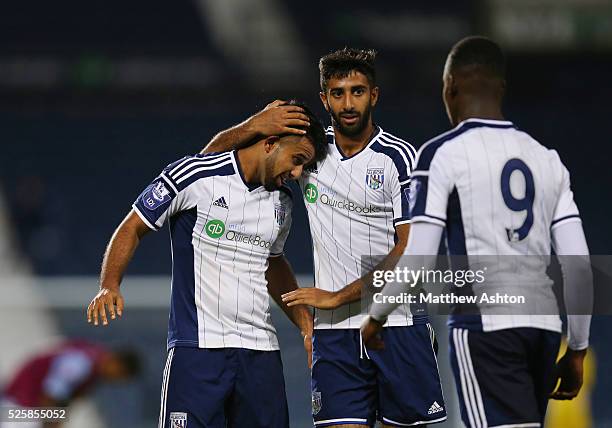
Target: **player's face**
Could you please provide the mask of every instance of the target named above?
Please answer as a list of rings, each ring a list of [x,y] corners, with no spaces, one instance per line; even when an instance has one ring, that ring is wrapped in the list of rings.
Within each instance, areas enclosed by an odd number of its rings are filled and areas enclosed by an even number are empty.
[[[306,137],[300,136],[286,136],[266,147],[267,155],[265,162],[264,177],[263,181],[265,190],[274,191],[290,180],[294,180],[301,176],[303,167],[314,159],[315,152],[314,147],[310,140]]]
[[[358,136],[371,122],[371,110],[376,104],[378,97],[378,87],[372,88],[365,75],[356,71],[352,71],[347,77],[341,78],[333,78],[328,81],[327,91],[319,93],[325,109],[331,114],[334,127],[343,135],[350,136]]]

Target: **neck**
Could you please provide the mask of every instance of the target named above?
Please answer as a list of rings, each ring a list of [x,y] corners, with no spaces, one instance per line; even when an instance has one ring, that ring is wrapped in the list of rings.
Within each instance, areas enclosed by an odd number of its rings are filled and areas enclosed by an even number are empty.
[[[496,100],[485,99],[474,97],[465,97],[459,104],[457,111],[456,118],[457,124],[468,119],[475,118],[497,120],[505,120],[501,108],[501,103]]]
[[[244,179],[248,184],[261,184],[261,173],[256,152],[258,144],[254,144],[246,148],[238,150],[236,153]]]
[[[365,128],[358,134],[354,136],[348,136],[340,133],[334,124],[334,134],[336,142],[344,154],[349,157],[363,149],[368,143],[374,131],[374,126],[371,118],[370,118]]]

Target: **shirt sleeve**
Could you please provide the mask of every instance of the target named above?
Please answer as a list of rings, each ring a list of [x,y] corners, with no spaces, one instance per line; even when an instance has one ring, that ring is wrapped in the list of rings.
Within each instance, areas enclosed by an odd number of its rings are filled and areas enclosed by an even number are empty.
[[[426,162],[422,158],[430,159],[430,156],[423,156],[422,149],[429,150],[425,145],[419,152],[417,159],[417,169],[413,172],[409,194],[410,217],[412,222],[428,222],[442,226],[446,225],[446,216],[449,197],[454,187],[454,182],[452,178],[452,162],[443,150],[438,149],[431,159]]]
[[[290,232],[292,220],[292,207],[293,205],[291,191],[290,189],[283,187],[280,193],[279,203],[275,207],[275,220],[281,225],[276,239],[273,243],[270,249],[270,256],[274,257],[282,255],[284,250],[284,246]]]
[[[46,395],[58,401],[65,401],[71,398],[77,389],[91,376],[93,369],[93,362],[84,353],[77,351],[72,351],[59,355],[52,363],[49,372],[43,382],[43,389]]]
[[[556,151],[553,150],[554,161],[558,170],[560,170],[560,190],[551,225],[551,230],[566,223],[573,222],[579,222],[580,220],[579,212],[573,196],[570,183],[570,176],[569,172],[560,159]]]
[[[191,158],[192,157],[186,157],[167,166],[141,193],[134,202],[132,207],[146,225],[150,228],[155,231],[159,230],[167,219],[178,212],[188,209],[195,205],[195,201],[190,201],[190,197],[189,186],[178,186],[170,176],[169,172],[177,166]]]

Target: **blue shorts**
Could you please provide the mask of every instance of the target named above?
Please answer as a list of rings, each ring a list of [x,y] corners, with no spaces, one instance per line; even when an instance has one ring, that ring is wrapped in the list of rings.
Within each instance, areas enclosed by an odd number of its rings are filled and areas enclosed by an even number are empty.
[[[528,428],[534,428],[543,426],[549,394],[555,385],[554,370],[560,342],[560,333],[533,328],[517,328],[488,332],[476,331],[459,328],[450,328],[450,358],[460,403],[462,420],[467,427],[472,428],[508,426],[518,426]]]
[[[289,422],[282,363],[279,351],[260,351],[238,348],[206,349],[187,347],[176,347],[169,350],[165,368],[161,395],[160,428],[230,428],[234,427],[271,428],[289,428]]]
[[[359,329],[315,329],[313,340],[313,361],[311,386],[313,419],[316,427],[350,424],[373,425],[377,419],[388,425],[401,427],[421,424],[441,422],[447,418],[434,349],[434,331],[428,323],[406,327],[388,327],[383,329],[382,336],[386,349],[379,351],[367,350],[362,346]]]

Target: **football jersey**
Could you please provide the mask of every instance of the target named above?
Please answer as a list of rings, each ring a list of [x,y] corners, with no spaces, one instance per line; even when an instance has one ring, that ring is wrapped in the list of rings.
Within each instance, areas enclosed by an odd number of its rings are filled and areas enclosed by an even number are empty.
[[[500,256],[481,284],[473,283],[473,293],[507,293],[513,285],[529,292],[528,298],[537,305],[537,314],[558,314],[557,302],[552,288],[553,282],[545,272],[550,262],[552,229],[567,222],[581,221],[570,187],[569,173],[562,163],[556,151],[548,149],[507,121],[468,119],[459,124],[456,128],[427,142],[419,151],[410,191],[410,212],[412,222],[429,222],[446,227],[447,248],[450,255],[466,255],[471,269],[494,256]],[[562,330],[559,315],[535,315],[517,314],[511,303],[478,303],[476,317],[456,315],[450,317],[450,325],[487,331],[516,327],[533,327],[556,331]]]
[[[151,229],[158,230],[167,221],[169,225],[172,257],[172,283],[168,341],[168,347],[183,346],[206,348],[223,348],[232,347],[259,350],[279,350],[276,333],[271,321],[270,304],[265,275],[268,265],[268,257],[281,254],[290,228],[292,203],[289,189],[283,187],[280,191],[268,192],[261,186],[251,186],[245,182],[236,152],[188,156],[171,164],[142,192],[133,205],[133,209]]]
[[[366,274],[391,251],[395,244],[395,226],[409,222],[407,192],[416,152],[410,144],[388,133],[377,127],[372,138],[362,150],[347,158],[335,143],[333,128],[329,126],[327,133],[329,151],[324,159],[305,171],[300,180],[308,215],[313,247],[315,286],[328,291],[337,291]],[[362,302],[357,301],[332,310],[315,310],[315,328],[359,328],[363,319]],[[387,326],[405,326],[427,321],[422,307],[411,309],[407,303],[398,307],[388,318]]]

